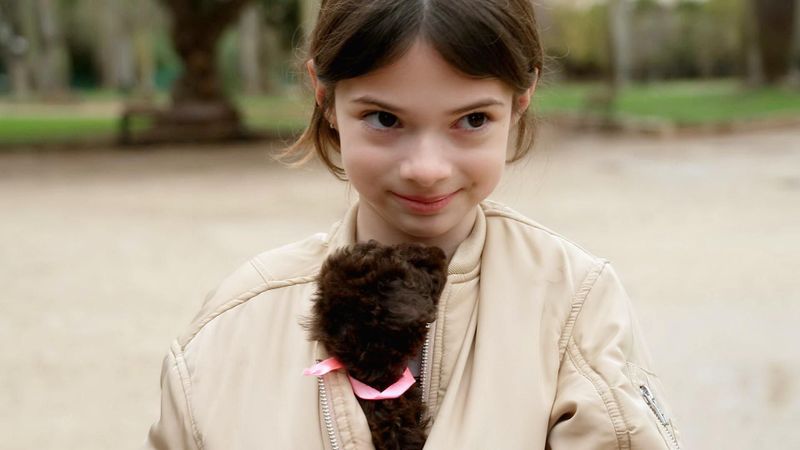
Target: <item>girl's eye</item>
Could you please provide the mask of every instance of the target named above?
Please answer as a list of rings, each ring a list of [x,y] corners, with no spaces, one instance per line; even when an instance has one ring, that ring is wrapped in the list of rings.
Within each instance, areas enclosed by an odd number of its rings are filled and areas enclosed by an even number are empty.
[[[364,120],[372,127],[381,130],[395,127],[399,122],[398,117],[390,113],[383,111],[374,112],[364,116]]]
[[[487,114],[478,112],[479,113],[472,113],[458,120],[458,127],[463,129],[470,130],[476,130],[481,128],[485,125],[488,120]]]

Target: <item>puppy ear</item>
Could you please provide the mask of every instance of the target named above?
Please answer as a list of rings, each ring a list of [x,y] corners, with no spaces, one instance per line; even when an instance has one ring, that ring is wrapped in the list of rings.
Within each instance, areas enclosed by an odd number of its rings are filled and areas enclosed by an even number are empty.
[[[414,269],[420,270],[430,278],[430,289],[429,293],[433,298],[437,303],[446,282],[447,272],[447,260],[445,252],[440,247],[430,246],[425,246],[418,244],[399,244],[397,251]]]
[[[446,271],[446,257],[445,253],[441,248],[433,246],[426,246],[419,244],[400,244],[396,246],[396,250],[400,256],[416,267],[426,270],[430,272],[442,271]]]

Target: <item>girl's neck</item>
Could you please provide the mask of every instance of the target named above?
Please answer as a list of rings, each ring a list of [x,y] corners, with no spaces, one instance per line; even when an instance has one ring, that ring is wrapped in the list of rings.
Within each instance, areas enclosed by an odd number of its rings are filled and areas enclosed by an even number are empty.
[[[451,260],[458,247],[469,235],[473,227],[477,211],[472,212],[473,217],[469,220],[463,220],[455,227],[451,229],[445,234],[433,237],[420,237],[409,235],[377,218],[375,214],[364,213],[365,204],[361,203],[356,220],[356,242],[366,242],[373,239],[385,245],[393,245],[403,243],[413,242],[441,248],[447,256],[448,261]]]

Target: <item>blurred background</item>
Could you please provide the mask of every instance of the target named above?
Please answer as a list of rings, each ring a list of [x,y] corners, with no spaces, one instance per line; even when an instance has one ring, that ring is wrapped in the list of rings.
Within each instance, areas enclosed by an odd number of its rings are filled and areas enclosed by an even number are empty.
[[[330,228],[356,196],[315,162],[294,170],[274,162],[273,156],[303,130],[312,104],[300,69],[305,39],[315,20],[318,0],[0,0],[0,286],[0,433],[8,449],[137,448],[158,415],[160,363],[172,339],[184,330],[205,297],[230,271],[256,253]],[[799,340],[800,168],[800,0],[542,0],[535,3],[548,61],[532,107],[540,120],[537,147],[529,158],[511,167],[494,197],[614,262],[632,296],[687,449],[800,448]]]

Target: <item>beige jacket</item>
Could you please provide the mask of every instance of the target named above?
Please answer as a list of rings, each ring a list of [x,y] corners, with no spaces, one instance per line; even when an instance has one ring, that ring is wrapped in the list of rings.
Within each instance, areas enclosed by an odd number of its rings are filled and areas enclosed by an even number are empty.
[[[423,354],[422,387],[433,421],[425,449],[677,449],[679,438],[659,380],[654,373],[627,296],[610,264],[506,207],[492,202],[483,202],[471,235],[459,246],[449,266],[448,280]],[[337,371],[318,379],[301,375],[303,369],[326,357],[324,350],[308,340],[298,320],[308,313],[315,287],[314,276],[330,251],[355,241],[355,206],[328,235],[319,235],[257,256],[225,280],[208,299],[187,332],[174,342],[163,363],[161,417],[151,428],[146,448],[167,449],[372,449],[369,427],[344,373]]]

